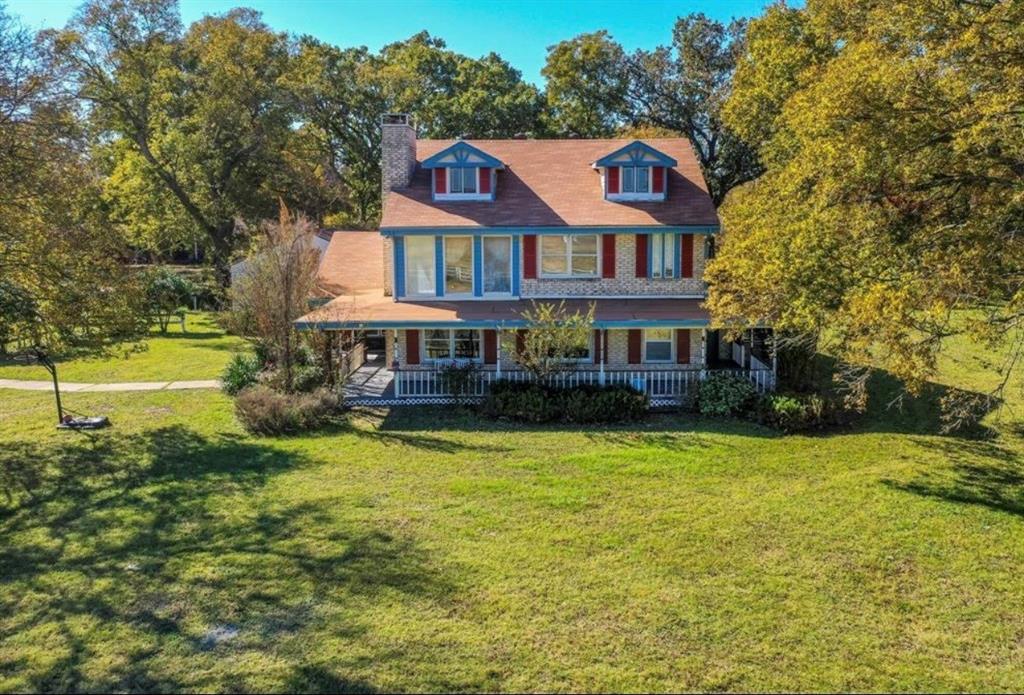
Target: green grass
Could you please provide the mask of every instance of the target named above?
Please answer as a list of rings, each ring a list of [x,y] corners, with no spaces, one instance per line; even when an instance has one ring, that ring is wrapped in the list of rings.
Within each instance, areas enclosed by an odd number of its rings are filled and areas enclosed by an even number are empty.
[[[62,381],[93,383],[136,381],[203,380],[217,378],[234,352],[243,350],[246,346],[241,339],[226,335],[215,322],[213,314],[206,312],[188,312],[184,334],[178,324],[172,324],[164,336],[154,327],[140,351],[121,351],[111,357],[69,360],[58,363],[58,375]],[[0,360],[0,379],[49,380],[49,375],[42,366]]]
[[[12,501],[0,500],[0,690],[328,690],[362,692],[378,690],[1021,690],[1024,686],[1024,485],[1023,442],[1011,415],[990,416],[986,439],[935,435],[936,388],[901,414],[879,410],[853,430],[822,436],[782,436],[746,423],[662,415],[639,427],[594,429],[528,428],[483,422],[468,414],[435,410],[364,411],[318,436],[255,440],[239,430],[226,397],[215,392],[80,393],[67,396],[76,411],[110,414],[115,427],[92,435],[55,432],[50,423],[52,404],[45,393],[0,391],[0,460]],[[943,369],[949,384],[968,388],[980,380],[973,352],[963,349]],[[210,639],[217,627],[238,631],[232,640]]]

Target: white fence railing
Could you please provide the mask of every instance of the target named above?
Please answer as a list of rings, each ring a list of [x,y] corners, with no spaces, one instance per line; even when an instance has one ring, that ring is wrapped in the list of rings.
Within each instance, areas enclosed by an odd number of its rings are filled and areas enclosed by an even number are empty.
[[[749,370],[735,369],[731,370],[606,370],[603,374],[595,370],[583,370],[558,373],[550,377],[551,385],[564,388],[582,385],[618,384],[629,385],[647,394],[653,401],[677,401],[693,390],[698,383],[713,373],[726,373],[750,380],[760,394],[774,389],[775,377],[770,370],[761,369]],[[395,374],[395,394],[397,398],[442,398],[450,396],[440,372],[433,370],[397,370]],[[479,371],[474,376],[468,396],[483,397],[494,381],[501,380],[516,382],[527,382],[536,380],[531,373],[523,370],[503,371],[500,375],[495,371]]]

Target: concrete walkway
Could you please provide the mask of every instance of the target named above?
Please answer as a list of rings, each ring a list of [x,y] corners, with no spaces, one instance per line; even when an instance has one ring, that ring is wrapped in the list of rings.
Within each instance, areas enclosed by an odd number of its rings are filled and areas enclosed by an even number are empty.
[[[193,380],[190,381],[132,382],[110,383],[89,383],[59,382],[61,392],[115,392],[138,391],[202,389],[220,388],[220,380]],[[35,391],[53,391],[52,381],[45,380],[41,381],[6,379],[0,379],[0,388]]]

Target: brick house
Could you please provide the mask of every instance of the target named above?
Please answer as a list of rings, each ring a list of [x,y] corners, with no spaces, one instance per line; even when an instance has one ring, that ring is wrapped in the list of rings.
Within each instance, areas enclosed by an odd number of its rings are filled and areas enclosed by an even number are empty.
[[[594,329],[587,349],[574,357],[573,381],[627,382],[647,388],[654,398],[672,399],[713,366],[743,370],[764,389],[774,381],[761,339],[729,344],[708,328],[703,270],[718,230],[718,218],[689,142],[685,138],[571,140],[419,140],[406,115],[387,115],[382,122],[383,211],[379,232],[334,234],[321,272],[324,283],[339,288],[339,296],[298,321],[299,328],[336,331],[383,331],[386,347],[384,362],[396,398],[443,396],[433,376],[438,366],[452,360],[476,360],[487,378],[521,376],[507,332],[523,329],[522,312],[537,300],[565,301],[570,310],[595,307]],[[367,244],[380,244],[380,252],[367,253]]]

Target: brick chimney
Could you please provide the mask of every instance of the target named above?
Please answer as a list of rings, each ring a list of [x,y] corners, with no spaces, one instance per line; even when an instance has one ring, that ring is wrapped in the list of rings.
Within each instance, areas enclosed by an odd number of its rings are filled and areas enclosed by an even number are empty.
[[[416,159],[416,135],[409,114],[384,114],[381,121],[382,135],[382,194],[394,189],[408,187],[415,167]]]

